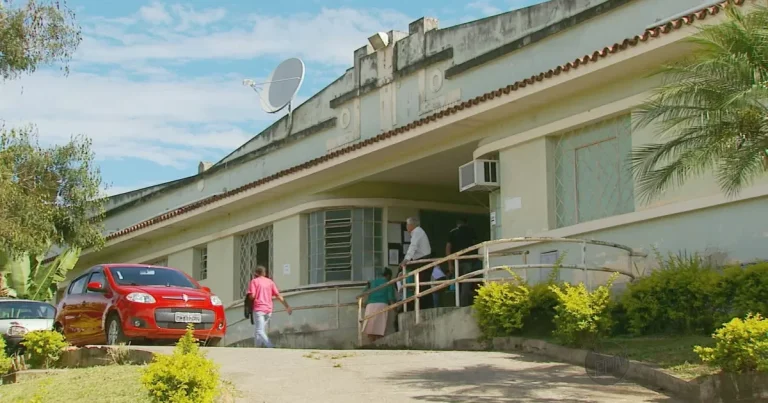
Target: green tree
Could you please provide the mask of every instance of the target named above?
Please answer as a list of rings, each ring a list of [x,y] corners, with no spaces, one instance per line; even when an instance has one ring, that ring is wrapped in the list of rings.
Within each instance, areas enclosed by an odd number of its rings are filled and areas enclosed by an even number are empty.
[[[95,163],[89,140],[76,136],[68,144],[42,148],[37,141],[37,134],[32,127],[0,132],[0,250],[12,256],[24,255],[37,256],[47,252],[52,245],[65,246],[82,249],[103,246],[102,226],[101,222],[104,212],[100,173]]]
[[[694,53],[686,59],[664,66],[660,72],[663,76],[663,82],[648,102],[636,111],[637,128],[655,123],[661,142],[637,147],[632,152],[630,165],[637,182],[639,196],[647,200],[654,198],[671,186],[680,186],[689,178],[713,172],[722,191],[730,197],[737,195],[739,191],[768,170],[768,9],[764,1],[746,14],[731,4],[725,6],[727,22],[702,27],[690,40],[696,47]]]
[[[62,63],[64,70],[68,73],[68,63],[81,41],[81,29],[77,24],[73,13],[66,5],[65,1],[28,0],[17,2],[10,0],[0,0],[0,76],[4,79],[13,79],[24,73],[33,73],[40,65],[57,63]]]

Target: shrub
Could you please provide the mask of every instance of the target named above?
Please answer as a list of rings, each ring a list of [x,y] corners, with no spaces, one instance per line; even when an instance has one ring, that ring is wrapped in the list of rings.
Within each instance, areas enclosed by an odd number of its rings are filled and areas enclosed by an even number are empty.
[[[12,367],[12,362],[11,358],[7,356],[6,349],[6,343],[4,338],[0,336],[0,375],[4,375],[10,371]]]
[[[142,374],[141,380],[143,387],[147,390],[151,400],[158,403],[210,403],[214,401],[219,389],[219,368],[212,360],[206,358],[199,348],[193,334],[193,325],[189,325],[185,335],[180,339],[171,355],[158,355]]]
[[[605,283],[592,292],[588,291],[584,284],[580,283],[576,286],[565,283],[560,286],[552,285],[548,286],[558,298],[558,303],[555,308],[554,324],[556,329],[553,334],[559,342],[570,346],[581,347],[592,346],[601,338],[609,335],[611,328],[610,312],[607,308],[610,302],[610,289],[618,274],[616,273]]]
[[[530,313],[524,321],[524,332],[529,335],[550,336],[554,330],[554,323],[555,307],[558,303],[558,296],[551,290],[550,286],[556,285],[560,271],[560,267],[568,252],[565,252],[557,259],[552,270],[549,274],[546,282],[536,284],[531,288],[530,297]]]
[[[717,315],[718,323],[726,322],[735,317],[741,318],[750,313],[758,313],[764,316],[768,316],[768,273],[768,263],[763,262],[745,267],[737,266],[725,268],[717,290],[717,296],[716,305],[718,309]]]
[[[736,373],[760,371],[761,372],[768,372],[768,320],[759,315],[747,314],[745,319],[735,318],[716,331],[712,336],[716,341],[715,348],[696,346],[694,350],[704,362],[712,366],[721,368],[724,372]]]
[[[558,296],[549,288],[556,283],[547,281],[546,283],[539,283],[531,287],[529,296],[530,300],[530,313],[524,320],[524,325],[523,330],[526,335],[535,336],[550,336],[554,330],[554,326],[553,322],[555,314],[555,308],[558,303]]]
[[[22,343],[25,349],[26,363],[33,368],[52,368],[60,358],[61,354],[68,345],[64,337],[61,333],[51,330],[33,331],[26,334],[22,339]]]
[[[621,299],[621,304],[626,311],[627,321],[630,332],[636,335],[643,335],[667,333],[682,334],[709,334],[715,329],[715,294],[721,275],[696,254],[692,256],[670,254],[666,260],[657,253],[660,268],[649,275],[638,279],[628,285],[627,289]]]
[[[109,362],[113,365],[127,365],[132,363],[130,355],[130,351],[127,346],[123,342],[117,346],[111,347],[107,350],[107,355]]]
[[[524,320],[530,312],[530,288],[520,278],[516,273],[510,271],[514,280],[510,282],[490,282],[480,287],[474,300],[474,313],[483,336],[488,339],[495,337],[508,336],[520,330],[523,326]]]
[[[627,336],[630,332],[626,308],[620,300],[614,300],[609,304],[608,311],[609,309],[612,324],[611,331],[611,335],[616,336]]]

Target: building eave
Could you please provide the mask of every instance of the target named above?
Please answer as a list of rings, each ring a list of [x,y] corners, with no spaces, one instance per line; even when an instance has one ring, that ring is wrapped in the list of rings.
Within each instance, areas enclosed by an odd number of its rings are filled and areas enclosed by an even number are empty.
[[[468,110],[492,100],[507,97],[520,90],[595,63],[644,43],[671,34],[696,22],[718,14],[727,3],[707,7],[657,27],[647,29],[641,34],[598,50],[572,61],[463,102],[379,135],[292,167],[218,195],[206,198],[146,220],[113,233],[106,237],[108,245],[117,243],[122,239],[139,231],[143,232],[152,227],[157,227],[169,221],[178,222],[181,216],[204,212],[229,201],[235,201],[252,193],[257,192],[259,188],[277,181],[283,182],[308,170],[315,171],[331,164],[337,159],[350,159],[361,150],[375,145],[420,128],[431,125],[448,117],[452,120],[461,119],[465,115],[470,116]],[[734,4],[740,6],[747,0],[735,0]],[[686,37],[681,35],[676,41]]]

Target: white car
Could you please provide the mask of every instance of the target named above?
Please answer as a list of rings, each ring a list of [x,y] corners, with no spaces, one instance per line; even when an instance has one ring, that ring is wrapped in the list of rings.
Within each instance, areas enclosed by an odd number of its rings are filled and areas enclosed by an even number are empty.
[[[7,346],[11,349],[15,349],[26,334],[31,331],[42,330],[52,330],[56,313],[56,309],[53,305],[43,302],[30,300],[4,298],[0,300],[0,333],[5,338]]]

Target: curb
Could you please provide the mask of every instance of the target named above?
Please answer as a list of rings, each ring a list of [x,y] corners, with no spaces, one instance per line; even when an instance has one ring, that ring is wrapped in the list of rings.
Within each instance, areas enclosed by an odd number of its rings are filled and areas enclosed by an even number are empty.
[[[78,368],[85,368],[109,365],[113,362],[109,355],[109,351],[117,349],[121,347],[103,346],[86,346],[79,348],[69,348],[63,351],[57,363],[55,368],[43,369],[29,369],[12,372],[2,376],[2,383],[16,383],[22,380],[55,374],[63,371],[67,369]],[[135,365],[144,365],[149,363],[153,360],[156,352],[132,348],[125,348],[125,356],[122,358],[126,364]]]
[[[578,365],[595,369],[595,359],[588,360],[588,356],[599,357],[607,360],[613,357],[601,354],[591,353],[587,350],[570,348],[554,344],[541,340],[518,337],[507,337],[503,338],[494,338],[490,344],[495,351],[521,351],[540,355],[574,365]],[[700,397],[700,384],[684,380],[634,360],[629,360],[628,370],[623,378],[643,385],[650,386],[659,391],[666,392],[687,399],[698,401]]]
[[[628,360],[629,364],[623,378],[687,400],[708,403],[754,402],[768,402],[768,373],[729,374],[723,373],[701,377],[688,381],[634,360]],[[613,359],[614,357],[585,350],[565,347],[541,340],[518,337],[506,337],[504,338],[494,338],[489,344],[494,351],[521,351],[541,355],[559,361],[595,369],[595,362]],[[456,343],[457,347],[470,345],[477,350],[479,345],[466,342]]]

